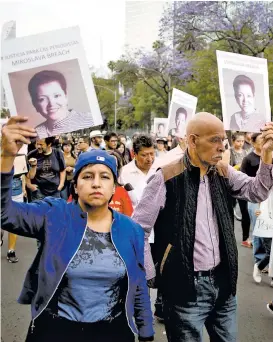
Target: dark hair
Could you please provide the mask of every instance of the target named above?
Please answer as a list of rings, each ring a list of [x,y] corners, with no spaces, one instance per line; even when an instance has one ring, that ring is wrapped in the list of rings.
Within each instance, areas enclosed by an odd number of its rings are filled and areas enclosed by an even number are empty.
[[[141,148],[147,148],[154,147],[154,141],[151,136],[145,135],[140,135],[134,140],[133,145],[133,150],[135,154],[138,154],[140,152]]]
[[[90,141],[90,138],[88,136],[84,135],[85,136],[82,136],[78,139],[81,139],[86,143],[89,145]]]
[[[118,143],[117,150],[122,144],[124,148],[124,152],[122,152],[124,153],[118,152],[121,153],[121,154],[124,159],[125,156],[126,148],[125,144],[120,141]]]
[[[118,138],[117,134],[114,132],[107,132],[104,137],[104,140],[108,142],[109,142],[112,137],[114,137]]]
[[[181,107],[177,109],[176,113],[175,122],[177,121],[179,115],[181,114],[185,115],[186,120],[187,118],[187,114],[188,116],[186,109],[185,109]]]
[[[33,76],[29,82],[28,86],[28,90],[32,100],[33,105],[37,99],[37,88],[41,85],[56,81],[60,84],[60,86],[66,95],[67,93],[67,85],[66,80],[63,74],[57,71],[49,70],[44,70],[37,73]]]
[[[261,135],[263,133],[261,132],[257,133],[253,133],[251,137],[251,140],[254,144],[256,141],[257,137]]]
[[[55,140],[55,139],[54,135],[53,137],[46,137],[45,140],[46,145],[50,145],[54,144]]]
[[[69,140],[64,140],[62,144],[61,148],[64,152],[64,146],[70,145],[71,147],[71,154],[74,159],[76,159],[75,153],[74,151],[74,147],[75,147],[73,143]]]
[[[159,123],[158,126],[158,128],[161,126],[165,127],[166,126],[162,123]]]
[[[119,151],[113,150],[107,150],[107,153],[115,157],[116,157],[117,161],[117,165],[118,177],[119,177],[121,169],[124,166],[124,162],[122,156]]]
[[[242,132],[237,132],[231,135],[233,136],[231,137],[233,142],[237,139],[238,139],[239,136],[243,136],[244,138],[244,133]]]
[[[245,85],[249,85],[251,88],[253,95],[255,94],[255,87],[254,83],[248,76],[242,75],[237,75],[233,82],[233,86],[235,94],[239,91],[238,90],[239,86],[245,84]]]

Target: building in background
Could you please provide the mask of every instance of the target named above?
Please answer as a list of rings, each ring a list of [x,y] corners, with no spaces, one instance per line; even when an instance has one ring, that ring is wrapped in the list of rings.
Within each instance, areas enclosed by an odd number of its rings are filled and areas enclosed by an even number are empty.
[[[153,42],[159,39],[159,22],[164,10],[166,3],[165,1],[126,1],[125,16],[125,49],[132,49],[143,48],[151,51]]]
[[[1,38],[1,45],[3,41],[7,39],[11,39],[16,38],[16,22],[14,21],[8,21],[10,22],[6,22],[2,27]],[[8,106],[8,105],[5,92],[3,87],[2,80],[2,74],[1,76],[1,109],[3,108],[7,108]],[[1,49],[3,55],[3,50],[1,47]]]

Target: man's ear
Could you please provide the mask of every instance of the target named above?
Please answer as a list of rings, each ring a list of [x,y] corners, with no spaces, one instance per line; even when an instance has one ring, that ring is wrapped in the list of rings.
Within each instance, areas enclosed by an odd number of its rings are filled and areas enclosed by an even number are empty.
[[[195,148],[196,146],[196,142],[198,137],[194,134],[190,134],[187,138],[188,147],[189,145],[191,148]]]

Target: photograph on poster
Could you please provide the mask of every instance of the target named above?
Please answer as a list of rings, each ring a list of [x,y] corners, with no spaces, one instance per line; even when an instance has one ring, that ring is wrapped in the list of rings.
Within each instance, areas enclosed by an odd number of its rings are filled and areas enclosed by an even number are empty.
[[[166,118],[154,118],[154,132],[156,135],[156,137],[167,137],[167,127],[168,119]]]
[[[237,54],[228,53],[217,51],[218,68],[220,89],[222,105],[222,110],[224,126],[226,130],[249,132],[259,132],[266,122],[270,120],[270,111],[267,61],[261,58],[240,55],[239,59],[237,59]]]
[[[28,124],[36,128],[39,138],[43,138],[99,125],[103,123],[92,79],[81,40],[79,27],[70,28],[47,32],[35,35],[16,38],[4,41],[2,45],[3,84],[5,89],[9,108],[12,116],[19,115],[28,117]]]
[[[187,122],[193,115],[193,109],[185,106],[182,107],[181,104],[178,104],[174,102],[172,104],[172,113],[174,113],[170,121],[170,127],[169,134],[173,136],[181,137],[185,136],[186,132],[186,126]]]
[[[171,103],[169,111],[168,122],[168,134],[175,137],[179,137],[183,138],[186,133],[186,126],[188,121],[192,118],[195,113],[197,104],[197,98],[191,95],[179,90],[174,88],[173,90]]]
[[[264,94],[256,90],[263,88],[263,75],[250,73],[242,73],[228,69],[222,69],[224,82],[224,91],[226,100],[229,104],[227,110],[229,113],[230,119],[229,130],[252,132],[266,123],[265,107],[264,98]]]
[[[78,60],[70,60],[40,67],[11,73],[9,73],[9,79],[11,86],[17,114],[24,116],[26,112],[29,119],[29,123],[35,127],[39,137],[42,138],[89,127],[94,125],[83,81],[81,75]]]

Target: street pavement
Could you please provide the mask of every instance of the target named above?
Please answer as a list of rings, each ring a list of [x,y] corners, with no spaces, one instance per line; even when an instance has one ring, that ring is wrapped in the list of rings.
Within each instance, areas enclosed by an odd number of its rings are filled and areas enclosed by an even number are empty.
[[[238,293],[238,342],[273,342],[273,317],[266,309],[266,303],[273,298],[273,288],[269,287],[270,282],[267,275],[263,275],[263,282],[260,284],[255,284],[252,278],[252,250],[240,246],[241,229],[236,221],[236,231],[239,253],[239,270]],[[31,264],[37,251],[36,240],[19,237],[17,243],[17,255],[20,261],[16,264],[11,264],[6,261],[7,243],[7,233],[5,233],[4,242],[1,253],[1,304],[1,342],[24,342],[30,320],[30,306],[17,304],[17,299],[21,290],[24,277],[28,268]],[[156,332],[155,341],[160,342],[167,342],[164,325],[156,323],[155,328]],[[151,295],[153,302],[155,298],[155,291],[151,291]],[[210,341],[204,332],[204,342]]]

